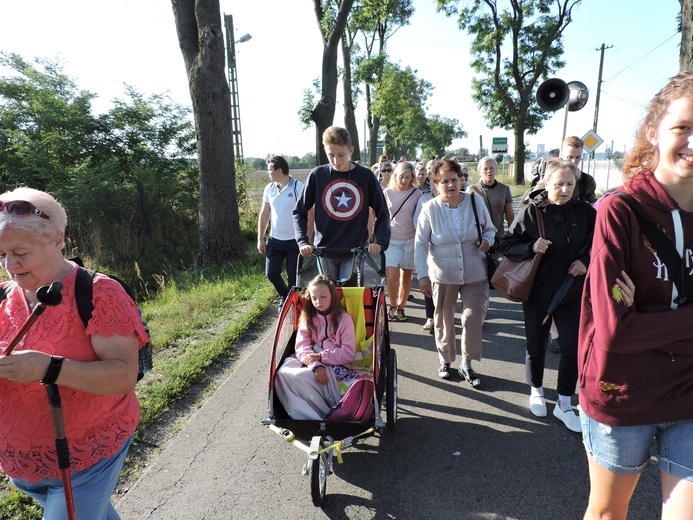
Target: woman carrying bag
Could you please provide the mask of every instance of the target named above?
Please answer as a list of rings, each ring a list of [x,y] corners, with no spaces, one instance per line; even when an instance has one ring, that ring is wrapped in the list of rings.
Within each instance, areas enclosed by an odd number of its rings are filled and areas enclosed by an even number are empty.
[[[527,381],[531,388],[529,402],[530,412],[536,416],[543,417],[547,414],[543,385],[545,358],[551,323],[545,321],[550,302],[568,273],[576,278],[564,298],[554,311],[553,315],[561,337],[557,390],[558,398],[553,414],[558,419],[571,431],[580,432],[580,420],[573,410],[571,402],[577,382],[577,346],[581,298],[585,275],[589,261],[589,247],[584,248],[585,244],[591,243],[595,220],[595,210],[585,201],[570,201],[580,172],[569,160],[548,163],[546,174],[546,190],[537,196],[533,203],[525,205],[521,208],[507,235],[496,248],[499,253],[514,261],[522,261],[538,253],[543,253],[532,288],[529,299],[523,303],[527,347],[526,364]],[[545,229],[545,237],[541,239],[537,222],[536,211],[541,211]]]
[[[385,197],[390,217],[391,238],[389,248],[385,251],[386,263],[386,276],[387,292],[390,304],[388,316],[389,321],[407,321],[404,309],[411,290],[414,265],[414,242],[415,230],[413,220],[413,216],[422,193],[415,185],[413,164],[403,161],[398,163],[387,187],[383,192]]]

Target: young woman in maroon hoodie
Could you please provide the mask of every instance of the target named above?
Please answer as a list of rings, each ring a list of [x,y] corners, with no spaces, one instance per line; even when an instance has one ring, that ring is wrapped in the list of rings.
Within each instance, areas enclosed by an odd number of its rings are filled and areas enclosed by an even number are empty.
[[[588,458],[591,488],[585,519],[602,518],[625,519],[640,474],[646,469],[654,445],[658,456],[663,498],[662,519],[693,519],[693,325],[693,303],[685,304],[681,296],[693,302],[693,293],[681,295],[673,282],[678,274],[669,272],[660,255],[644,236],[633,211],[623,199],[612,194],[599,203],[590,263],[582,303],[579,348],[579,374],[582,432]],[[693,256],[693,73],[682,73],[671,79],[650,103],[646,116],[637,133],[634,147],[623,162],[624,185],[616,191],[624,191],[638,201],[649,218],[665,231],[683,258],[683,287],[692,282]]]

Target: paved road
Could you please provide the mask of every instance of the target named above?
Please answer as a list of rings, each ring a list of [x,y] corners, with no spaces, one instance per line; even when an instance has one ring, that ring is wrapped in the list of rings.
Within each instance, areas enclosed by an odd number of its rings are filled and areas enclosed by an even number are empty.
[[[494,291],[484,331],[484,361],[478,365],[482,388],[475,391],[456,375],[451,381],[439,380],[432,336],[420,330],[424,320],[421,293],[414,291],[415,300],[408,305],[409,322],[391,324],[392,340],[399,361],[399,419],[397,431],[367,438],[345,452],[344,461],[327,480],[327,497],[322,509],[312,506],[309,479],[300,474],[306,455],[260,424],[267,411],[268,366],[273,330],[267,330],[244,348],[234,370],[115,506],[124,520],[165,519],[205,520],[282,518],[287,519],[577,519],[582,518],[588,495],[587,465],[580,437],[551,417],[537,419],[527,409],[528,388],[524,381],[524,347],[521,305],[501,300]],[[657,519],[660,500],[656,468],[652,463],[639,485],[631,506],[630,520]],[[549,353],[545,387],[555,388],[558,356]],[[550,413],[556,395],[548,391]]]

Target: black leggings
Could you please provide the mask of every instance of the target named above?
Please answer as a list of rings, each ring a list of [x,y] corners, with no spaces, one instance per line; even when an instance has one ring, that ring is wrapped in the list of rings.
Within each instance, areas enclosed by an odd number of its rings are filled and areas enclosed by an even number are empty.
[[[577,359],[577,351],[580,311],[580,302],[560,304],[552,314],[559,332],[560,358],[558,371],[557,394],[571,396],[575,393],[575,389],[578,378]],[[526,359],[526,368],[527,382],[533,387],[542,387],[546,352],[550,334],[551,318],[545,325],[541,325],[545,317],[548,305],[530,301],[523,303],[527,346]]]

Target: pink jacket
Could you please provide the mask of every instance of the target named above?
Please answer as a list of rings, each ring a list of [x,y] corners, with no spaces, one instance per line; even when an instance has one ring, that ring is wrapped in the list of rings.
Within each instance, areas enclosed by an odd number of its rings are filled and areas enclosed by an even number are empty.
[[[351,369],[355,353],[355,333],[353,321],[350,315],[345,311],[340,314],[337,330],[333,330],[329,318],[318,313],[312,320],[310,329],[303,324],[298,327],[295,352],[297,359],[305,365],[304,359],[308,354],[322,352],[322,363],[318,362],[307,365],[312,370],[321,365],[341,365]]]

